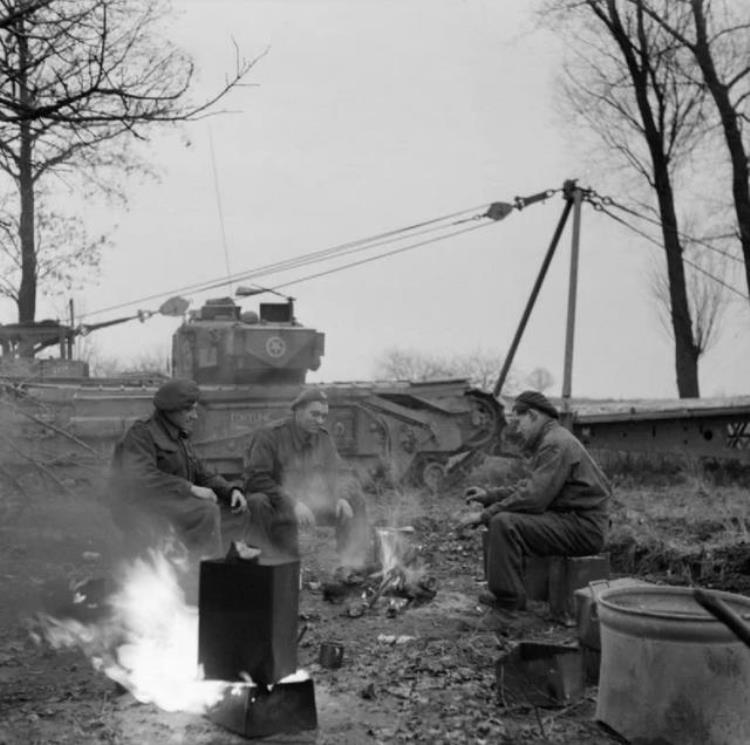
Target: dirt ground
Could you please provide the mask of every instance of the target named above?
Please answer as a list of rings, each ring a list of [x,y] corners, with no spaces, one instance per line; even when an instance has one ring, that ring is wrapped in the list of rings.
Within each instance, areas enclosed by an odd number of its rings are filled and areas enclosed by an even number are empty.
[[[329,603],[320,586],[332,577],[335,560],[330,529],[320,528],[305,536],[299,623],[307,625],[299,647],[299,663],[314,680],[318,720],[317,731],[254,740],[258,742],[310,743],[340,745],[363,743],[520,743],[553,745],[597,745],[619,741],[593,720],[597,689],[589,688],[582,700],[562,709],[501,705],[495,679],[495,662],[515,639],[572,641],[575,632],[550,620],[546,604],[539,603],[502,628],[488,623],[490,613],[476,602],[482,580],[480,539],[476,531],[457,537],[452,525],[462,506],[458,488],[436,497],[422,493],[387,493],[372,499],[372,516],[384,524],[412,525],[428,573],[436,578],[438,593],[431,601],[405,608],[391,618],[382,602],[354,618],[348,610],[358,594]],[[197,714],[163,712],[151,704],[142,704],[94,669],[80,650],[56,651],[31,639],[27,620],[34,611],[63,603],[70,583],[112,574],[121,539],[97,497],[59,494],[21,498],[4,493],[0,550],[0,745],[187,744],[236,745],[246,741]],[[670,486],[618,485],[611,550],[615,570],[677,583],[695,582],[742,592],[750,590],[750,546],[747,542],[745,489],[709,488],[688,481]],[[339,641],[344,647],[343,665],[334,671],[318,665],[319,646],[326,641]]]

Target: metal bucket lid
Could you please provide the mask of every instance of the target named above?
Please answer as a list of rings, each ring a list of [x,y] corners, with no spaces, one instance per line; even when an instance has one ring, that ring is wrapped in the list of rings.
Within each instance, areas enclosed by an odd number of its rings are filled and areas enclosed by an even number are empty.
[[[713,619],[712,615],[702,608],[693,597],[693,587],[653,586],[644,585],[620,588],[605,589],[599,596],[599,601],[602,605],[621,612],[664,618],[688,617],[695,620],[706,619]],[[750,598],[732,593],[720,591],[711,591],[742,617],[750,619]]]
[[[668,586],[636,586],[621,588],[612,588],[601,593],[598,600],[598,613],[602,626],[624,633],[654,638],[699,642],[736,642],[734,636],[724,625],[698,604],[693,595],[693,588]],[[732,593],[717,591],[714,593],[743,619],[750,620],[750,598]]]

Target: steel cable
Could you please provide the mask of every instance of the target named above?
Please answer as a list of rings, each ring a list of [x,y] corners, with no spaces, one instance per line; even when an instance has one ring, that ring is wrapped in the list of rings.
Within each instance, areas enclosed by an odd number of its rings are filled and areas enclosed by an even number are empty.
[[[383,232],[367,238],[350,241],[328,248],[294,257],[205,282],[196,283],[171,290],[153,294],[81,314],[81,318],[121,309],[137,304],[157,300],[166,296],[184,293],[196,293],[206,291],[238,282],[290,270],[319,262],[326,261],[353,253],[370,249],[410,237],[406,235],[420,228],[428,228],[414,234],[419,235],[446,229],[469,220],[481,219],[485,215],[481,214],[459,220],[454,223],[438,224],[487,207],[484,205],[462,210],[429,220],[420,222],[401,228]],[[383,254],[384,257],[401,251],[397,250]],[[441,240],[443,236],[439,236],[429,243]],[[459,233],[452,233],[444,237],[449,237]],[[365,262],[353,262],[353,266]]]
[[[620,217],[607,210],[602,204],[594,205],[596,210],[608,216],[615,221],[641,236],[661,249],[663,249],[663,244],[642,230],[632,225]],[[747,302],[750,302],[750,298],[742,292],[686,257],[682,256],[682,261],[706,276],[722,285],[727,289],[736,294]]]
[[[712,245],[703,239],[700,239],[678,230],[674,232],[681,239],[704,247],[738,263],[743,264],[743,259],[725,250]],[[627,213],[661,228],[663,223],[659,220],[648,216],[617,202],[609,196],[602,199],[602,205],[610,205]],[[730,235],[716,237],[720,239],[731,237]]]
[[[357,266],[394,255],[441,240],[477,230],[481,228],[489,227],[492,223],[482,223],[471,227],[467,227],[442,236],[437,237],[396,249],[387,252],[346,264],[345,265],[302,277],[288,282],[277,285],[271,289],[276,290],[296,284],[301,282],[335,273],[352,267]]]

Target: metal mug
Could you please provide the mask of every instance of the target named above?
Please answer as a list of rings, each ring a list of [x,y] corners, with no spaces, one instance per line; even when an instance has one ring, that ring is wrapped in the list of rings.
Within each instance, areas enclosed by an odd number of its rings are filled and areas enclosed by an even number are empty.
[[[323,667],[331,669],[336,669],[342,666],[344,651],[344,645],[338,642],[323,642],[320,647],[319,656],[319,664]]]

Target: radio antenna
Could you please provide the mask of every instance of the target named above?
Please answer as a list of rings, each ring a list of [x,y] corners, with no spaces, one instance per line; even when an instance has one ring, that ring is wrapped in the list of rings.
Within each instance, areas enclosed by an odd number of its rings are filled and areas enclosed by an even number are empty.
[[[218,178],[211,126],[210,121],[208,124],[209,144],[211,161],[215,195],[220,226],[221,238],[224,254],[227,277],[230,281],[230,292],[233,292],[233,284],[231,281],[232,275],[230,265],[228,246],[226,234],[221,195]]]

